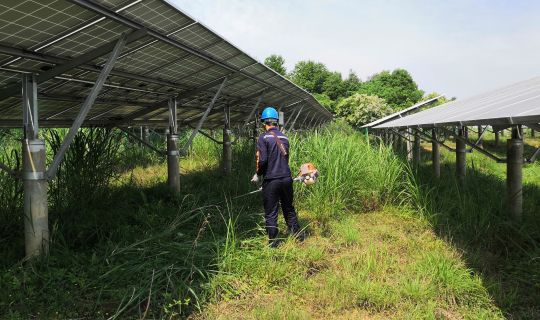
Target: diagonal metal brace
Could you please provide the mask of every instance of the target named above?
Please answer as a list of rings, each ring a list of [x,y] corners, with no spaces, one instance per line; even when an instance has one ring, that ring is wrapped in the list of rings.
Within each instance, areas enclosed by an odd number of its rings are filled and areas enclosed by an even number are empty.
[[[507,159],[504,159],[500,158],[486,150],[472,143],[467,139],[456,134],[452,131],[448,130],[444,128],[440,128],[449,134],[449,135],[454,136],[455,139],[462,141],[467,145],[471,147],[472,149],[477,151],[486,156],[494,160],[498,163],[505,163]]]
[[[251,111],[247,118],[245,119],[244,126],[247,126],[250,121],[254,116],[254,115],[258,108],[261,103],[265,93],[266,89],[262,91],[257,101]]]
[[[48,170],[46,175],[49,180],[54,178],[57,172],[59,166],[63,158],[79,129],[83,123],[87,115],[94,103],[106,80],[110,73],[127,41],[126,38],[127,38],[126,34],[122,34],[102,70],[90,93],[87,97],[80,110],[63,142],[58,152],[55,156],[51,165]]]
[[[479,144],[482,140],[485,133],[487,132],[488,126],[486,126],[481,132],[481,134],[479,131],[479,136],[477,140],[474,144],[478,146]]]
[[[193,131],[186,144],[183,149],[184,149],[184,151],[189,149],[195,137],[201,129],[203,125],[211,110],[213,109],[214,105],[222,91],[227,81],[227,77],[225,77],[209,105],[208,106],[205,112],[199,121],[196,127]]]
[[[120,127],[116,127],[119,129],[124,132],[130,137],[135,140],[141,143],[150,149],[161,155],[161,156],[166,155],[166,151],[162,150],[160,150],[154,146],[150,143],[142,139],[138,136],[134,134],[125,128]]]
[[[432,142],[436,142],[436,143],[450,151],[454,152],[456,150],[445,144],[444,145],[444,141],[435,140],[431,137],[420,130],[416,129],[415,130],[425,141]]]
[[[20,172],[16,171],[12,169],[6,165],[2,163],[0,163],[0,169],[3,170],[13,177],[16,178],[20,178]]]
[[[223,144],[223,142],[218,140],[214,138],[213,137],[202,130],[199,130],[199,133],[204,136],[206,137],[217,144]],[[195,129],[195,127],[190,124],[187,124],[190,128]]]
[[[531,163],[535,162],[537,158],[540,154],[540,148],[538,148],[533,154],[531,157],[531,158],[525,160],[525,162],[530,164]]]
[[[412,140],[405,135],[400,132],[399,131],[395,129],[391,129],[391,131],[398,135],[407,141],[412,142],[414,141]]]
[[[303,109],[305,105],[302,105],[295,117],[293,121],[288,129],[285,130],[290,131],[294,129],[294,126]]]

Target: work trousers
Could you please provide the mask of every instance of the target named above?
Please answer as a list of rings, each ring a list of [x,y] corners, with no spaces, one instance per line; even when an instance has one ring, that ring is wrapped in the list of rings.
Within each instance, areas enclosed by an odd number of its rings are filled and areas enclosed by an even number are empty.
[[[263,181],[263,202],[265,214],[266,229],[270,240],[277,238],[279,232],[278,227],[278,205],[280,203],[289,232],[294,234],[298,232],[300,228],[298,222],[297,214],[293,205],[293,181],[291,177],[286,177],[282,178],[277,178]]]

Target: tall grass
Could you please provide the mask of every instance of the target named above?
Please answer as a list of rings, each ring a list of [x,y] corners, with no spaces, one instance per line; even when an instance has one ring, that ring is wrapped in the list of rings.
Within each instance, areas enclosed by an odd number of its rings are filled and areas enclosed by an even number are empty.
[[[21,227],[24,223],[21,210],[23,197],[22,190],[22,181],[12,176],[6,172],[0,169],[0,221],[0,243],[8,243],[13,241],[12,233],[16,230],[21,230]],[[22,170],[22,160],[20,151],[20,133],[15,130],[2,130],[0,133],[0,162],[4,164],[16,172]],[[4,251],[0,256],[0,260],[7,261],[13,261],[17,256],[11,251]],[[23,241],[15,241],[13,245],[23,245]]]
[[[299,168],[302,163],[313,162],[322,175],[317,184],[312,187],[306,187],[298,186],[296,196],[302,207],[315,212],[321,222],[325,223],[348,212],[371,211],[378,209],[387,204],[408,203],[415,187],[410,178],[408,165],[403,162],[388,148],[383,145],[370,145],[363,134],[353,131],[341,123],[334,123],[332,126],[320,131],[294,135],[291,140],[291,168]]]
[[[51,205],[60,209],[75,207],[84,207],[86,203],[94,201],[99,196],[98,192],[103,190],[119,174],[122,156],[119,150],[123,143],[122,136],[116,131],[110,129],[94,128],[80,130],[73,140],[58,169],[57,175],[50,185],[49,198]],[[49,130],[45,135],[50,157],[57,154],[68,130],[55,129]]]
[[[181,196],[172,196],[164,183],[141,179],[151,183],[141,183],[128,179],[119,179],[120,183],[110,184],[124,170],[141,165],[165,175],[160,159],[144,164],[122,160],[121,156],[141,158],[138,150],[121,135],[105,131],[86,131],[76,143],[63,168],[65,178],[75,176],[77,180],[54,186],[70,192],[79,192],[73,199],[84,197],[88,191],[97,192],[99,199],[91,201],[72,201],[66,213],[53,229],[55,233],[49,257],[32,265],[21,265],[11,261],[0,271],[0,316],[23,318],[35,316],[66,318],[172,318],[185,317],[213,297],[235,297],[246,293],[251,285],[260,288],[283,286],[291,274],[303,277],[306,269],[317,270],[324,268],[319,264],[328,248],[315,247],[305,250],[294,247],[277,252],[266,249],[260,198],[256,195],[231,199],[256,189],[248,182],[254,171],[254,141],[240,138],[233,147],[233,175],[223,176],[219,167],[222,147],[201,136],[197,137],[189,155],[181,159],[182,191]],[[421,186],[412,174],[413,170],[387,147],[367,142],[366,136],[338,123],[318,131],[291,134],[291,166],[294,172],[305,162],[313,162],[322,174],[315,186],[295,185],[296,204],[303,218],[307,212],[325,233],[338,230],[346,236],[336,242],[348,247],[359,244],[361,235],[348,222],[351,214],[378,210],[389,205],[404,205],[417,210],[433,210],[425,201]],[[102,161],[95,177],[84,177],[92,174],[93,161]],[[447,272],[453,272],[452,268],[439,270],[442,289]],[[366,255],[366,270],[373,268],[370,259],[377,255],[372,252]],[[413,283],[408,290],[410,295],[421,295]],[[238,283],[245,280],[250,285],[239,289]],[[52,208],[51,216],[59,215],[59,208]],[[382,295],[377,305],[387,306]],[[465,279],[467,275],[459,273],[459,277]],[[13,237],[20,240],[20,232]],[[428,264],[418,266],[427,269]],[[142,176],[145,171],[137,169]]]

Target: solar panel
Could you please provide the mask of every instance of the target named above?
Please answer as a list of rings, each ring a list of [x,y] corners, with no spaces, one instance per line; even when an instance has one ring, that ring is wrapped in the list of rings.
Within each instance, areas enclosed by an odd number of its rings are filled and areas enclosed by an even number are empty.
[[[40,0],[7,0],[0,3],[0,107],[0,127],[21,126],[20,90],[13,96],[8,89],[21,84],[21,74],[28,73],[42,74],[62,63],[78,60],[84,54],[92,53],[119,39],[122,33],[131,33],[139,29],[146,29],[146,34],[127,43],[115,64],[114,68],[84,124],[109,126],[123,120],[133,123],[150,123],[167,126],[167,99],[178,96],[180,119],[196,118],[210,101],[224,77],[229,77],[215,108],[221,108],[232,103],[237,105],[230,110],[239,125],[247,117],[261,92],[265,89],[263,104],[275,105],[279,108],[300,101],[305,101],[305,111],[299,118],[317,115],[328,121],[332,116],[311,95],[261,64],[208,28],[163,0]],[[69,126],[108,58],[108,51],[38,84],[41,126]],[[212,114],[213,125],[223,119],[223,112]],[[133,118],[146,109],[150,111],[146,114]],[[285,113],[292,112],[295,108],[287,108]]]
[[[524,81],[467,99],[450,102],[437,107],[377,126],[374,128],[407,127],[430,127],[453,126],[496,125],[530,124],[540,122],[540,76],[532,79]]]

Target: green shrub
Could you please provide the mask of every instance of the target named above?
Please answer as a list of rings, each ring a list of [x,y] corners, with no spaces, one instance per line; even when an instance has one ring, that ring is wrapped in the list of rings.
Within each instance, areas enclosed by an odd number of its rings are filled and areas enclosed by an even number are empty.
[[[339,102],[335,108],[336,116],[344,119],[352,126],[357,128],[363,125],[381,118],[393,112],[392,109],[383,99],[376,96],[357,93],[349,97],[344,99]]]

